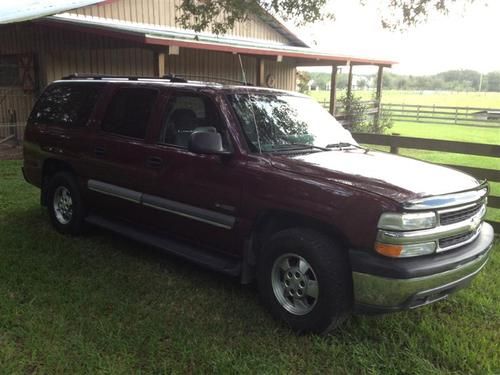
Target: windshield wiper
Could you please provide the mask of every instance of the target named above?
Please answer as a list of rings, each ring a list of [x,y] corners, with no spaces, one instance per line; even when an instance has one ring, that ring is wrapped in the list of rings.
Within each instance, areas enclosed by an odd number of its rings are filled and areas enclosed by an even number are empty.
[[[309,149],[310,150],[331,151],[330,149],[318,146],[308,144],[298,143],[290,143],[288,144],[283,144],[273,145],[273,150],[267,151],[270,152],[277,152],[296,151]]]
[[[297,146],[305,148],[310,148],[319,150],[324,151],[330,151],[330,150],[327,145],[327,147],[322,147],[308,144],[298,143],[292,143],[289,145]]]
[[[342,150],[342,149],[352,147],[360,149],[365,150],[365,154],[366,153],[371,150],[369,148],[347,142],[338,142],[340,143],[329,144],[325,147],[330,148],[338,148]]]

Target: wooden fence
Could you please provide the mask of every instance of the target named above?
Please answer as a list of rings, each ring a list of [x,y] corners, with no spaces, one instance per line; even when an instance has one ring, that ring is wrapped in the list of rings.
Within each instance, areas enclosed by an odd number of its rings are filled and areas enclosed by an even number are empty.
[[[361,143],[375,145],[389,146],[392,153],[398,154],[400,148],[427,150],[473,155],[493,157],[497,158],[500,166],[500,145],[490,144],[483,144],[452,141],[395,136],[377,134],[357,133],[352,134],[356,140]],[[440,164],[449,167],[458,169],[471,175],[478,179],[486,179],[491,182],[500,182],[500,169],[491,169],[454,165]],[[500,196],[490,196],[488,199],[488,208],[500,208]],[[496,233],[500,233],[500,222],[490,222]]]
[[[382,111],[390,114],[392,119],[396,121],[402,121],[420,123],[454,125],[473,126],[489,128],[500,128],[500,108],[466,107],[434,106],[404,104],[382,103],[381,106]],[[377,102],[372,100],[360,101],[360,103],[366,106],[368,117],[376,112]],[[345,113],[345,109],[338,102],[335,115],[341,120]],[[325,108],[329,109],[329,101],[318,101]]]

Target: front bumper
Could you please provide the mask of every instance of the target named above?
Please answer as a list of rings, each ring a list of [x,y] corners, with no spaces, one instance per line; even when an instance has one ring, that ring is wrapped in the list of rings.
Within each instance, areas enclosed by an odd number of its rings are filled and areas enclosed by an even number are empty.
[[[493,227],[484,222],[481,231],[475,241],[456,250],[444,253],[427,256],[404,259],[391,259],[375,254],[357,251],[350,251],[351,264],[353,269],[353,283],[355,304],[357,312],[386,312],[416,308],[445,298],[453,292],[468,285],[471,280],[478,274],[488,261],[494,237]]]

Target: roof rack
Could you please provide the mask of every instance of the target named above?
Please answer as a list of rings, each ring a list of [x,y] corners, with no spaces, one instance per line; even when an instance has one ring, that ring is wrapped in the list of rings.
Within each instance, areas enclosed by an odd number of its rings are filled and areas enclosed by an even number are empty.
[[[167,80],[171,82],[178,83],[187,83],[188,81],[187,79],[171,74],[163,75],[162,77],[146,76],[124,76],[120,75],[98,74],[90,74],[74,73],[69,75],[62,77],[62,80],[84,79],[93,80],[114,79],[118,79],[134,81],[145,80]]]
[[[208,76],[200,75],[195,75],[187,73],[184,73],[179,76],[185,77],[190,79],[199,80],[207,82],[213,82],[217,83],[222,82],[226,82],[232,84],[236,84],[246,86],[253,86],[253,84],[248,82],[226,78],[221,77],[217,77],[206,75]]]
[[[75,73],[62,77],[62,80],[75,80],[80,79],[95,80],[114,79],[134,81],[145,80],[167,80],[172,83],[189,83],[187,77],[194,80],[214,83],[225,83],[242,85],[247,86],[253,86],[253,84],[246,82],[226,78],[186,74],[178,75],[169,73],[160,77],[150,76],[135,76],[115,75],[103,74],[81,73]]]

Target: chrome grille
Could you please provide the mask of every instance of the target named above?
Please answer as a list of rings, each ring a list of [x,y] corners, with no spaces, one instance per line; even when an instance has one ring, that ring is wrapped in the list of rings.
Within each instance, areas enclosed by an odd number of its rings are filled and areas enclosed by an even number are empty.
[[[445,238],[439,240],[439,246],[442,250],[443,249],[454,247],[457,245],[461,245],[466,242],[472,238],[473,238],[476,233],[475,231],[472,231],[467,233],[453,236]]]
[[[484,203],[479,203],[481,204],[476,204],[469,207],[464,208],[456,210],[450,211],[441,212],[439,215],[440,225],[447,225],[463,221],[468,219],[472,217],[478,213],[481,209]]]
[[[467,244],[471,242],[479,235],[481,228],[481,224],[486,211],[486,200],[482,200],[479,202],[473,203],[463,206],[438,211],[439,221],[439,226],[443,228],[461,226],[462,230],[449,236],[438,239],[438,252],[450,250]]]

